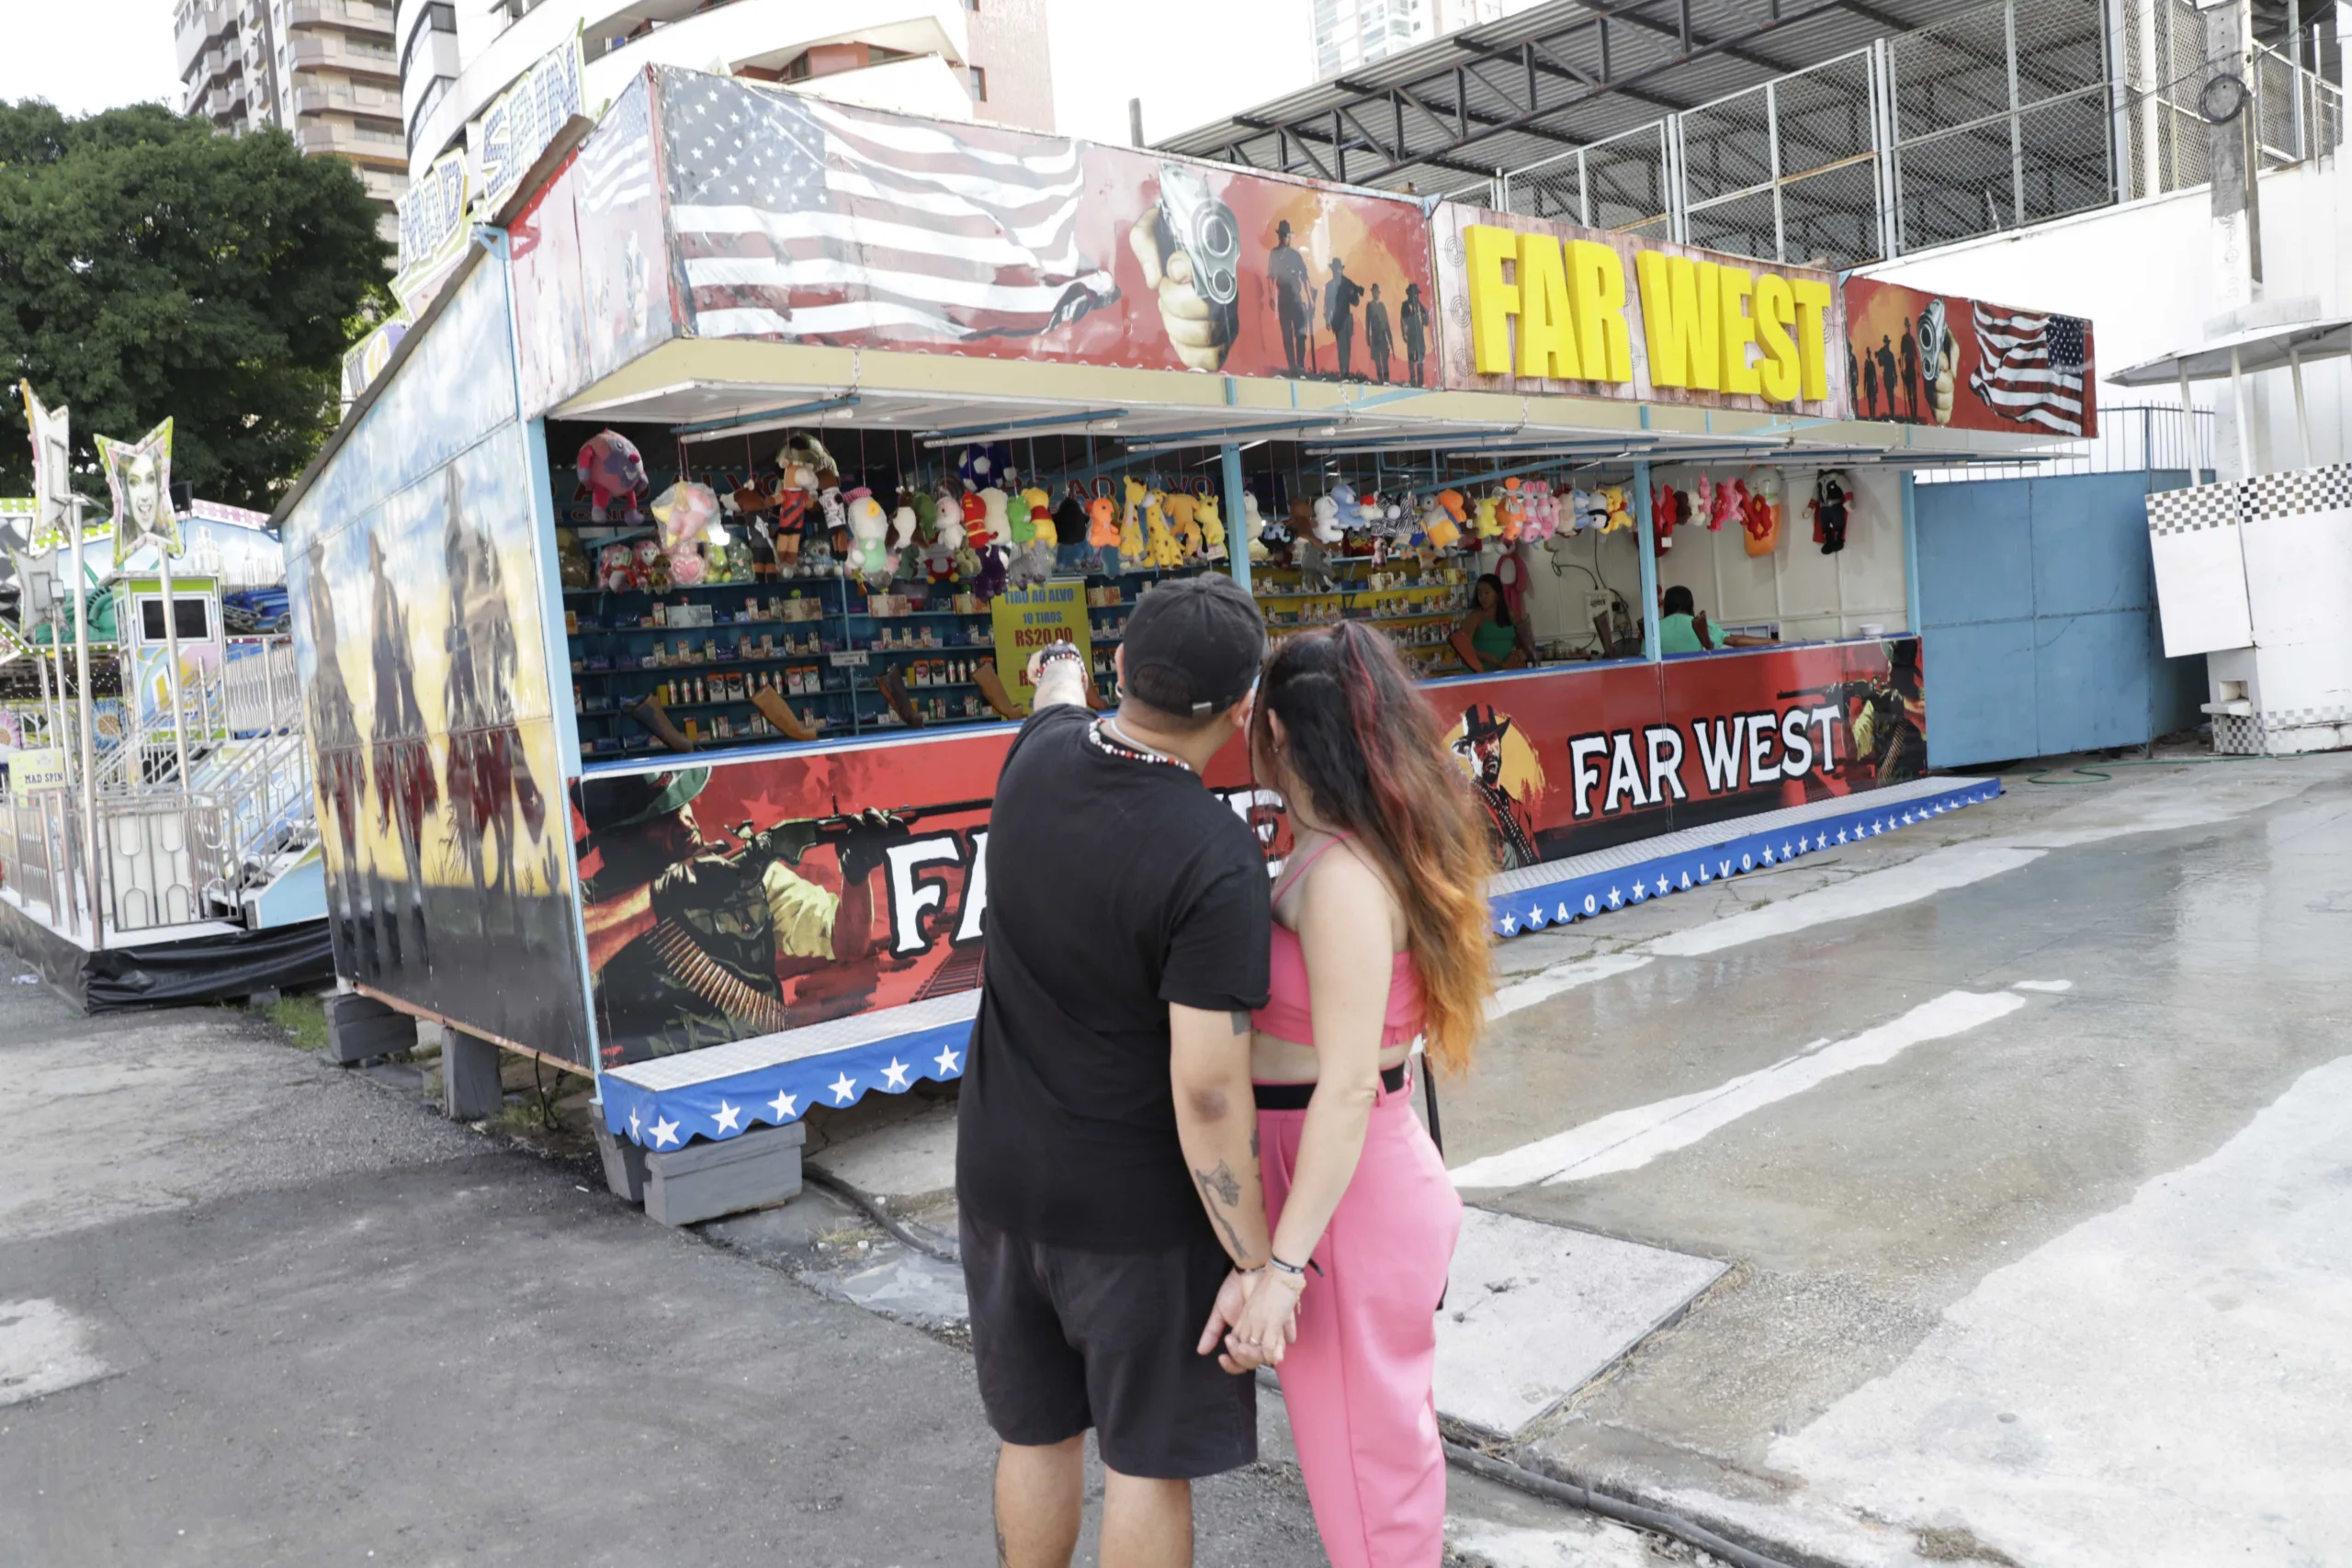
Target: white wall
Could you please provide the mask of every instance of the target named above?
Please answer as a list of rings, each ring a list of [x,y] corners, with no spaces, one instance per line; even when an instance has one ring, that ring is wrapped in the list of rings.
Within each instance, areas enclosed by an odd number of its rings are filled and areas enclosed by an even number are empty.
[[[2086,317],[2092,321],[2098,366],[2109,371],[2200,344],[2206,321],[2228,310],[2212,255],[2210,191],[2200,189],[2087,214],[2015,235],[1993,236],[1864,270],[1871,276],[1928,290]],[[2266,299],[2315,296],[2324,315],[2352,315],[2352,283],[2345,259],[2352,254],[2352,198],[2341,160],[2332,158],[2264,175],[2259,195]],[[2305,368],[2314,463],[2339,462],[2352,455],[2352,399],[2345,359]],[[2255,377],[2250,383],[2256,466],[2265,470],[2301,466],[2290,380],[2283,372]],[[2225,478],[2234,476],[2237,427],[2226,380],[2195,384],[2194,402],[2219,412],[2217,452]],[[2161,388],[2129,389],[2100,382],[2101,404],[2178,404],[2177,392]]]
[[[1865,623],[1897,631],[1908,628],[1899,472],[1890,469],[1848,468],[1857,496],[1844,551],[1826,556],[1812,541],[1812,522],[1804,506],[1813,492],[1811,473],[1796,471],[1782,480],[1783,513],[1778,548],[1763,557],[1747,555],[1744,533],[1729,523],[1718,533],[1695,523],[1676,529],[1673,546],[1658,561],[1659,586],[1688,586],[1713,626],[1768,633],[1776,626],[1784,642],[1823,641],[1857,635]],[[1556,553],[1544,545],[1531,547],[1530,616],[1537,640],[1563,639],[1579,648],[1590,644],[1583,598],[1596,574],[1629,604],[1636,619],[1643,614],[1635,531],[1582,534]],[[1702,469],[1662,466],[1653,471],[1653,480],[1690,491]],[[1705,468],[1711,480],[1746,476],[1745,468]]]

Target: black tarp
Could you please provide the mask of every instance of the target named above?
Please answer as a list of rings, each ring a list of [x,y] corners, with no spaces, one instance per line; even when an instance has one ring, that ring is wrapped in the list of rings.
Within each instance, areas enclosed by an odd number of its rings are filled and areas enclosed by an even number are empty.
[[[334,967],[327,923],[323,919],[288,926],[206,936],[145,947],[111,948],[89,954],[85,962],[82,1003],[87,1014],[142,1006],[215,1002],[264,991],[322,987],[334,982]]]

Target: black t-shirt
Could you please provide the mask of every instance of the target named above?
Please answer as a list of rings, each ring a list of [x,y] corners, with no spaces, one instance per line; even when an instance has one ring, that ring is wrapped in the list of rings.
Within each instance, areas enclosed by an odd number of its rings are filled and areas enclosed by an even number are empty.
[[[1263,1006],[1269,991],[1270,908],[1265,863],[1253,834],[1227,804],[1182,768],[1104,752],[1089,739],[1091,714],[1066,704],[1043,710],[1026,723],[999,778],[989,832],[984,984],[960,1095],[957,1182],[960,1201],[988,1224],[1028,1239],[1110,1253],[1159,1250],[1213,1235],[1180,1150],[1170,1078],[1170,1002],[1222,1013]]]

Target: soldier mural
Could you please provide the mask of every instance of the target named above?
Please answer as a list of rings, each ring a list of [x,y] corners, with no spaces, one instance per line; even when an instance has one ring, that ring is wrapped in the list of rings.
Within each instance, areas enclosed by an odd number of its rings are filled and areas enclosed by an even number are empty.
[[[449,618],[443,638],[448,660],[444,691],[448,744],[447,789],[452,811],[455,845],[477,894],[514,891],[514,868],[524,839],[538,841],[546,824],[546,799],[533,773],[515,721],[513,694],[518,667],[517,644],[499,554],[487,534],[465,521],[461,482],[454,466],[445,472],[444,561],[447,577]],[[476,898],[476,919],[486,931],[487,898]]]

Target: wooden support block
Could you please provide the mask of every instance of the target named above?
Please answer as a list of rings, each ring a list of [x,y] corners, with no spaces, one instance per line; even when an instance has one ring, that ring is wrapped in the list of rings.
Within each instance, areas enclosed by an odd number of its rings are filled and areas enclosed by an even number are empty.
[[[329,996],[324,1002],[329,1041],[324,1054],[329,1061],[346,1066],[410,1050],[418,1042],[415,1020],[371,998],[354,993],[340,993]]]
[[[806,1123],[795,1122],[776,1127],[760,1127],[722,1142],[697,1142],[674,1150],[646,1153],[645,1211],[649,1216],[670,1225],[683,1225],[776,1203],[796,1196],[801,1189],[801,1151],[806,1139]]]
[[[616,1196],[630,1203],[644,1203],[649,1172],[645,1151],[632,1141],[616,1136],[605,1126],[600,1108],[592,1108],[594,1130],[609,1190]]]
[[[444,1111],[454,1121],[473,1122],[497,1117],[503,1108],[503,1099],[499,1049],[492,1043],[445,1026],[441,1058]]]

